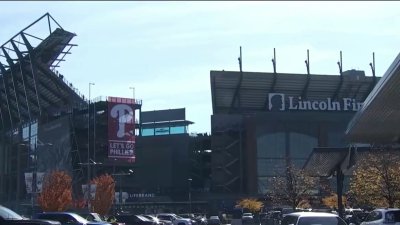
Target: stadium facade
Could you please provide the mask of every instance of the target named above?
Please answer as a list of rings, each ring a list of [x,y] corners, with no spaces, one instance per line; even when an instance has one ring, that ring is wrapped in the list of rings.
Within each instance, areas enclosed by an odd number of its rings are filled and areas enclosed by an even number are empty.
[[[210,73],[213,114],[211,118],[211,136],[207,134],[190,135],[188,128],[193,122],[186,120],[185,108],[142,112],[142,101],[137,99],[114,97],[87,99],[56,70],[76,45],[70,43],[75,35],[63,29],[49,14],[45,14],[1,46],[0,59],[0,203],[20,211],[36,205],[32,199],[41,188],[40,181],[46,173],[57,169],[69,172],[73,178],[74,196],[79,197],[84,194],[82,188],[91,178],[107,173],[113,175],[116,182],[116,208],[140,213],[165,211],[184,212],[217,212],[232,208],[240,197],[262,197],[270,190],[272,177],[283,174],[287,165],[291,163],[301,167],[315,148],[347,148],[348,144],[344,135],[347,125],[378,81],[375,76],[367,77],[363,71],[349,70],[336,75],[325,75],[214,71]],[[47,32],[44,37],[28,32],[30,28],[44,21]]]
[[[267,194],[271,189],[271,181],[276,176],[284,176],[287,166],[292,164],[300,168],[304,166],[312,151],[317,148],[341,148],[345,151],[350,144],[345,138],[346,127],[375,85],[378,80],[375,76],[366,77],[364,71],[350,70],[337,75],[286,74],[280,73],[263,73],[235,71],[211,71],[210,75],[212,96],[213,114],[211,119],[212,135],[211,147],[213,151],[212,156],[212,181],[215,192],[245,193],[255,196],[261,196]]]
[[[136,99],[114,97],[87,99],[56,70],[77,45],[71,43],[75,34],[65,30],[59,24],[50,14],[47,13],[22,30],[1,46],[0,61],[0,167],[0,203],[26,214],[32,213],[32,207],[37,208],[36,195],[41,191],[43,178],[47,172],[58,170],[66,171],[72,176],[74,198],[80,198],[84,196],[83,186],[91,179],[101,174],[110,173],[116,181],[116,192],[115,206],[121,209],[128,209],[142,212],[146,210],[187,209],[189,204],[188,194],[192,189],[202,191],[202,186],[209,176],[205,164],[209,158],[209,142],[208,134],[189,135],[188,126],[193,122],[186,120],[185,108],[177,109],[141,112],[142,100]],[[192,206],[197,206],[195,197]]]

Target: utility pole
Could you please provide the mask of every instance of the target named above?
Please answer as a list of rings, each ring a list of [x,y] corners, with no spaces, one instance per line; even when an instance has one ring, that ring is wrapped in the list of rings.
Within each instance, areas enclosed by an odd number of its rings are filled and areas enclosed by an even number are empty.
[[[112,176],[117,177],[118,177],[119,187],[119,197],[120,211],[122,211],[122,200],[123,202],[122,193],[122,176],[128,176],[133,174],[133,170],[131,169],[130,168],[128,173],[123,172],[121,173],[115,173],[111,174]]]
[[[191,186],[192,178],[190,178],[188,179],[189,183],[189,196],[188,194],[189,200],[189,214],[193,213],[192,212],[192,205],[191,190]]]
[[[87,169],[88,189],[88,196],[87,203],[89,212],[91,212],[91,206],[90,202],[91,198],[91,193],[90,174],[90,106],[91,90],[91,86],[96,84],[94,83],[89,82],[89,86],[88,105],[88,141],[87,160]]]

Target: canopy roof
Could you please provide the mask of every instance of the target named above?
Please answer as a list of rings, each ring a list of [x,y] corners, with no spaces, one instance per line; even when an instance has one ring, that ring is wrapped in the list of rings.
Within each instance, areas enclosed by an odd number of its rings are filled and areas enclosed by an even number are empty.
[[[245,72],[233,71],[210,71],[210,76],[213,112],[215,114],[223,113],[244,112],[265,111],[268,107],[268,93],[280,93],[292,96],[298,96],[308,100],[318,100],[330,98],[334,99],[347,98],[353,98],[359,102],[363,102],[374,86],[376,81],[375,77],[366,77],[363,71],[350,70],[342,73],[342,75],[322,75],[300,74],[274,73]]]
[[[377,84],[370,94],[369,94],[362,107],[356,114],[350,122],[346,131],[346,136],[351,142],[362,143],[370,143],[381,144],[398,143],[400,139],[400,105],[399,101],[400,97],[400,53],[395,59],[384,75]]]
[[[361,159],[367,153],[372,149],[369,147],[352,147],[348,148],[314,148],[312,152],[306,162],[303,168],[309,172],[314,176],[332,176],[337,169],[340,169],[344,175],[352,175],[354,169],[353,165],[355,165],[357,160]]]

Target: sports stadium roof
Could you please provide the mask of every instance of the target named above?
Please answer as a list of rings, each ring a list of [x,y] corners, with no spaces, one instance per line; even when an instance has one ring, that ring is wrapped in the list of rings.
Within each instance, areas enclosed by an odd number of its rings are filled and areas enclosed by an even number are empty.
[[[49,13],[47,13],[18,33],[0,47],[0,130],[4,129],[15,128],[25,122],[32,121],[38,118],[50,116],[57,113],[70,110],[74,107],[85,104],[84,99],[80,96],[72,85],[65,81],[64,77],[55,70],[64,59],[66,55],[70,53],[71,48],[76,45],[70,43],[75,34],[65,30],[53,19]],[[45,22],[45,29],[38,29],[41,22]],[[41,36],[44,32],[45,38]]]
[[[333,99],[348,98],[353,98],[360,102],[363,102],[376,83],[377,77],[366,77],[363,71],[350,70],[342,73],[342,75],[321,75],[299,74],[275,73],[246,72],[232,71],[210,71],[210,76],[213,112],[214,114],[225,113],[238,113],[243,112],[266,111],[268,108],[268,93],[281,93],[293,96],[300,96],[304,99],[313,100],[319,100],[329,98]]]
[[[377,84],[365,101],[361,109],[356,114],[350,122],[346,131],[347,138],[352,142],[360,143],[387,144],[398,143],[400,140],[400,106],[399,102],[400,96],[400,54],[399,54],[385,73],[381,80]]]

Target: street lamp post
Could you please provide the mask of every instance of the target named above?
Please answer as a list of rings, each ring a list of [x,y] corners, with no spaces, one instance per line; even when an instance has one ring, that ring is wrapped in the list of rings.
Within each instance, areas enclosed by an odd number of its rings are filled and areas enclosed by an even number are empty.
[[[33,149],[32,149],[30,144],[27,144],[28,147],[29,145],[29,149],[32,159],[32,181],[31,183],[32,187],[31,192],[32,190],[31,197],[31,202],[32,212],[33,214],[34,210],[36,195],[39,191],[37,185],[37,176],[38,170],[37,172],[38,162],[37,163],[38,157],[37,153],[38,149],[38,146],[53,146],[53,144],[51,143],[43,143],[41,142],[37,139],[35,142]],[[27,145],[25,144],[19,144],[22,145]]]
[[[135,87],[129,87],[129,89],[132,89],[133,96],[132,94],[133,99],[135,99]]]
[[[128,173],[123,172],[121,173],[114,173],[110,175],[117,177],[118,177],[119,187],[119,199],[120,209],[122,212],[122,199],[123,201],[122,196],[122,176],[127,176],[132,175],[133,171],[132,168],[131,170],[130,168]]]
[[[96,84],[94,83],[89,82],[89,87],[88,104],[88,141],[87,158],[87,170],[88,188],[88,200],[87,198],[88,204],[88,209],[90,213],[91,211],[90,206],[91,208],[90,201],[90,193],[91,189],[90,178],[90,108],[91,90],[91,86]]]
[[[189,214],[193,213],[192,212],[192,206],[191,191],[191,186],[192,178],[188,178],[189,186],[189,192],[188,196],[189,198]]]
[[[88,180],[87,191],[87,199],[88,209],[90,212],[90,205],[91,193],[90,176]],[[83,166],[87,166],[87,167],[89,170],[91,165],[92,165],[96,166],[94,165],[100,165],[104,164],[100,162],[96,162],[89,158],[88,162],[86,163],[78,163],[78,164]]]

